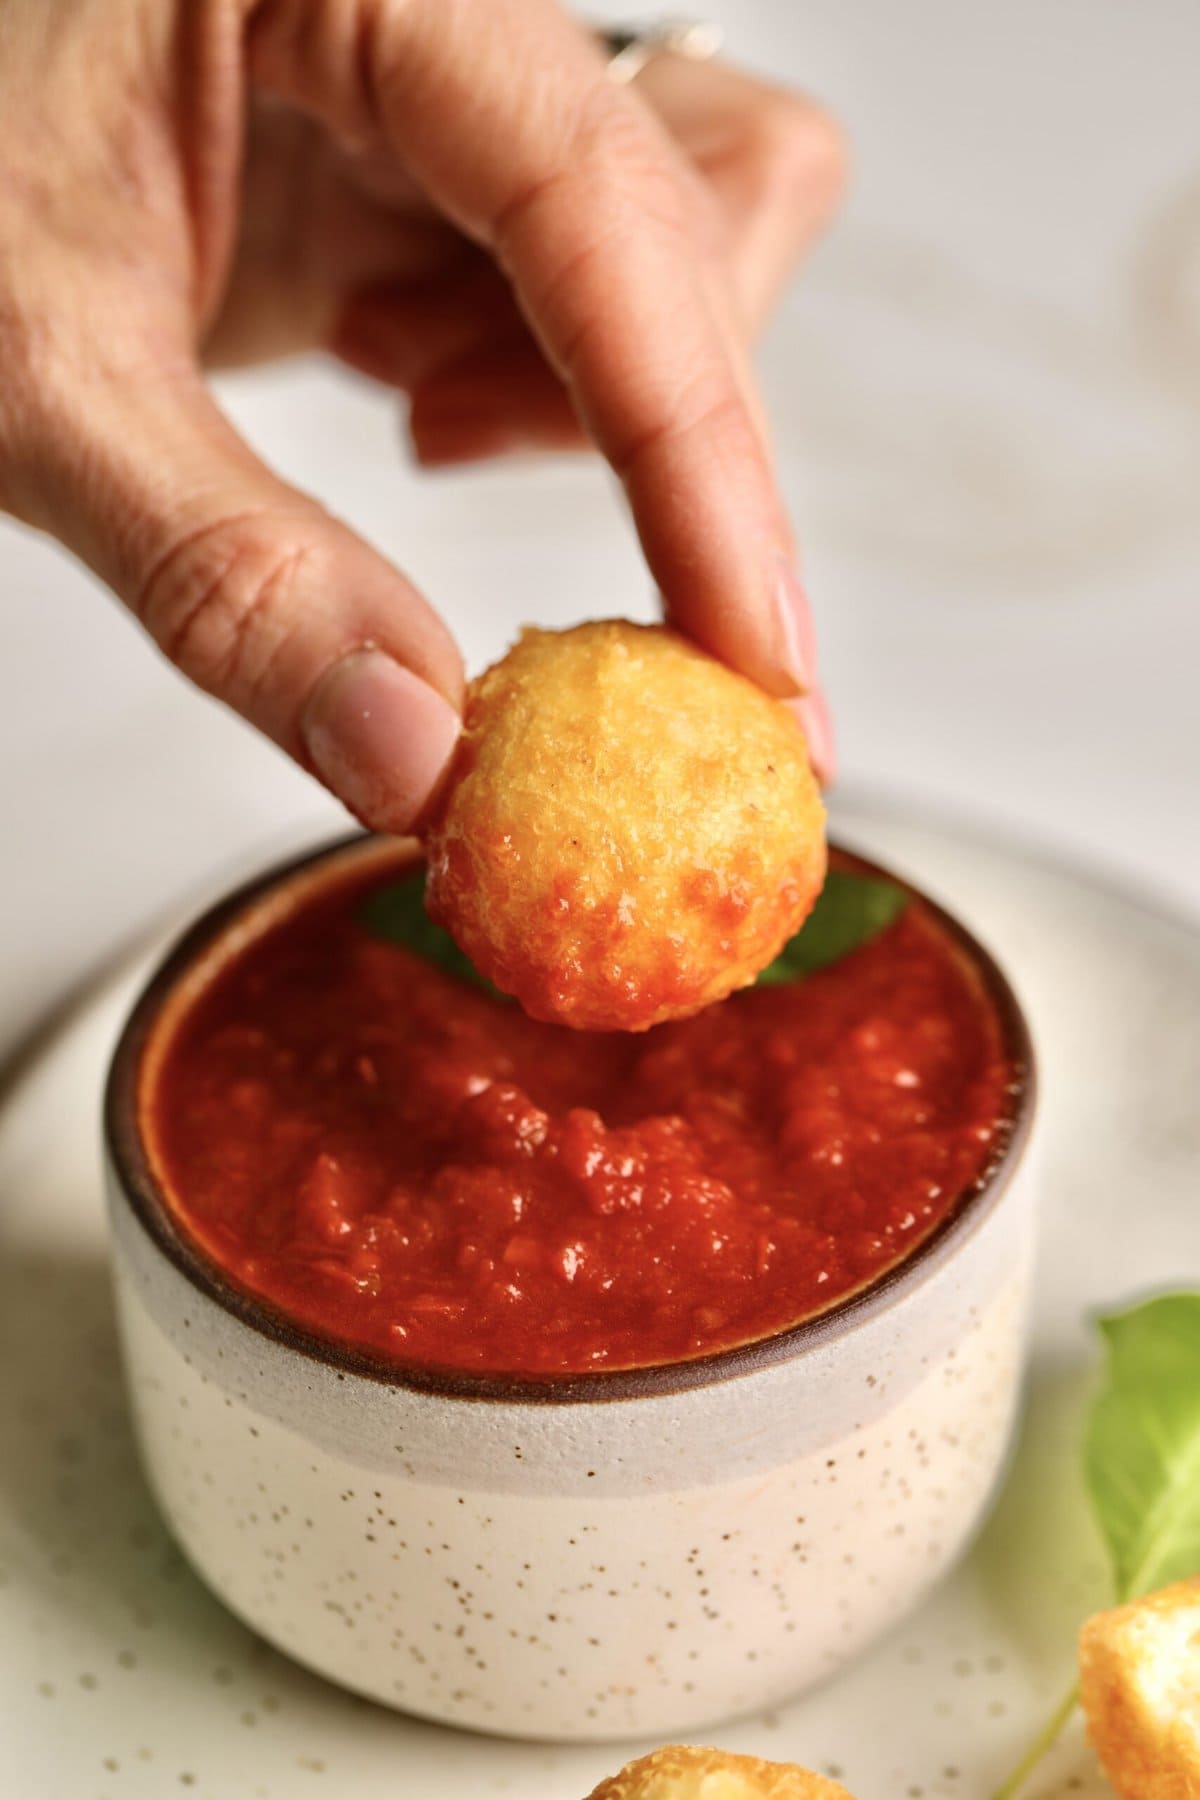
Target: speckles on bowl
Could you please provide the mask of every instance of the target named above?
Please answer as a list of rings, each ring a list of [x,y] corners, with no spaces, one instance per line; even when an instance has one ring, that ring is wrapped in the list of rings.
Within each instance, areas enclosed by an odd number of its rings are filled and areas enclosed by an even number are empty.
[[[840,1666],[920,1594],[960,1549],[993,1482],[1011,1424],[1021,1346],[1025,1265],[914,1382],[879,1370],[866,1423],[769,1471],[692,1488],[683,1474],[667,1486],[630,1479],[625,1493],[596,1495],[493,1491],[483,1468],[478,1490],[413,1478],[389,1438],[383,1467],[355,1470],[285,1425],[246,1406],[183,1356],[128,1287],[123,1318],[142,1435],[158,1492],[193,1562],[246,1620],[352,1688],[408,1710],[500,1732],[603,1737],[678,1730],[781,1700]],[[529,1445],[495,1445],[496,1462],[525,1460]],[[196,1428],[176,1437],[175,1421],[185,1409]],[[889,1407],[876,1403],[891,1384],[898,1397]]]
[[[277,1656],[208,1596],[168,1533],[140,1472],[121,1385],[109,1274],[98,1251],[32,1262],[14,1252],[11,1236],[0,1248],[0,1351],[6,1378],[0,1385],[0,1582],[4,1597],[2,1645],[19,1651],[19,1662],[4,1664],[4,1719],[0,1729],[0,1788],[6,1796],[71,1794],[73,1800],[112,1800],[182,1791],[229,1800],[232,1789],[205,1773],[202,1732],[186,1764],[167,1748],[177,1737],[178,1681],[210,1670],[214,1692],[228,1695],[230,1726],[248,1709],[271,1722],[283,1707],[270,1676],[279,1669],[298,1698],[330,1692]],[[29,1713],[44,1778],[19,1774],[9,1761]],[[314,1770],[321,1758],[308,1750],[303,1722],[294,1712],[278,1729],[296,1743],[288,1761]],[[82,1775],[80,1744],[89,1744],[94,1781]]]

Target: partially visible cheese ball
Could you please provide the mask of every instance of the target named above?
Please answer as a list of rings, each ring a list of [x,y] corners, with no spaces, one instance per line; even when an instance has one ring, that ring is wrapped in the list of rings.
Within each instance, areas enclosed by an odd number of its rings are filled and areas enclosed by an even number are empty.
[[[824,812],[801,730],[790,710],[668,628],[603,620],[558,633],[528,628],[505,657],[470,686],[460,748],[427,836],[429,908],[480,970],[535,1018],[583,1029],[639,1031],[693,1013],[754,980],[809,914],[825,874]]]
[[[1079,1640],[1080,1695],[1089,1737],[1120,1800],[1181,1800],[1200,1794],[1200,1575],[1093,1616],[1083,1626]]]
[[[596,1788],[588,1800],[853,1800],[846,1789],[833,1781],[799,1767],[701,1747],[669,1745],[631,1763]]]

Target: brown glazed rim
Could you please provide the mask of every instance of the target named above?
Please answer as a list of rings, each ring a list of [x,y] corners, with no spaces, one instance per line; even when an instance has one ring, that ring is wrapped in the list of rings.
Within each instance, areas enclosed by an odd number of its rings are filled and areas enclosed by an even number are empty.
[[[147,1052],[169,1024],[169,1011],[185,1011],[193,997],[178,992],[190,975],[195,993],[204,989],[199,971],[211,960],[215,968],[288,911],[333,868],[373,851],[385,862],[397,854],[397,843],[355,834],[283,863],[239,888],[206,912],[169,950],[140,993],[113,1053],[104,1100],[104,1140],[123,1195],[147,1237],[192,1286],[241,1324],[277,1345],[334,1369],[392,1387],[456,1400],[557,1404],[661,1397],[749,1375],[840,1340],[910,1294],[964,1246],[995,1209],[1012,1179],[1031,1129],[1036,1093],[1034,1054],[1025,1016],[1006,978],[992,957],[958,921],[912,885],[872,862],[831,844],[842,861],[858,872],[893,880],[921,903],[975,966],[1000,1021],[1004,1044],[1014,1069],[1011,1122],[989,1163],[946,1218],[901,1261],[874,1281],[825,1310],[770,1336],[696,1358],[644,1367],[547,1376],[462,1371],[400,1362],[312,1333],[235,1282],[184,1233],[153,1170],[139,1122],[139,1094]],[[283,901],[277,913],[260,904],[275,894]],[[232,929],[240,922],[258,927],[247,936]]]

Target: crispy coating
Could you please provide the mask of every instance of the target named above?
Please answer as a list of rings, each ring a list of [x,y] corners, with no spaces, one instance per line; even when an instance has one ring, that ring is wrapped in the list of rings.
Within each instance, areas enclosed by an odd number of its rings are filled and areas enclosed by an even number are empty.
[[[600,1783],[588,1800],[852,1800],[846,1789],[833,1781],[792,1764],[777,1763],[707,1748],[669,1745],[626,1765],[618,1774]]]
[[[667,628],[603,620],[558,633],[527,629],[512,650],[470,687],[460,750],[427,836],[429,908],[484,974],[536,1018],[580,1028],[639,1030],[692,1013],[751,982],[807,917],[825,873],[824,813],[801,731],[789,709]]]
[[[1116,1792],[1124,1800],[1200,1800],[1200,1577],[1180,1582],[1124,1606],[1097,1614],[1083,1625],[1079,1643],[1080,1693],[1090,1739]]]

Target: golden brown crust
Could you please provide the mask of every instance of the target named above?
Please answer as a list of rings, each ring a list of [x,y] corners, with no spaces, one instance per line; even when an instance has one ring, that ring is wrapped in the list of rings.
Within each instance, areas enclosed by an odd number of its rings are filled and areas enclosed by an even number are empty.
[[[1184,1580],[1132,1603],[1096,1614],[1083,1625],[1079,1642],[1080,1696],[1091,1741],[1120,1800],[1200,1800],[1200,1579]]]
[[[777,1763],[702,1747],[671,1745],[659,1749],[631,1763],[596,1787],[588,1800],[854,1800],[838,1783],[792,1764]]]
[[[824,812],[802,734],[791,711],[669,629],[600,620],[563,632],[527,630],[509,653],[470,687],[459,751],[427,834],[429,907],[482,972],[536,1018],[579,1028],[638,1030],[695,1012],[754,980],[806,918],[825,878]]]

